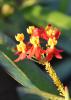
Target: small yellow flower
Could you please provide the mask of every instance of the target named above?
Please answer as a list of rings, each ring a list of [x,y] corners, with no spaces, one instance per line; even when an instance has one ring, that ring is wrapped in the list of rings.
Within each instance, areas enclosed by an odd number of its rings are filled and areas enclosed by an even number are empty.
[[[29,28],[27,28],[27,33],[29,34],[33,34],[33,31],[35,27],[33,26],[29,26]]]
[[[46,31],[47,35],[51,36],[53,31],[52,29],[48,29],[50,30]]]
[[[20,34],[19,32],[16,37],[15,35],[15,39],[20,42],[21,41],[25,40],[24,39],[24,34],[22,33]]]
[[[48,43],[48,44],[51,48],[55,48],[53,47],[57,44],[57,40],[55,38],[51,39],[53,38],[49,38]]]
[[[39,37],[37,35],[36,37],[32,36],[30,39],[30,43],[34,45],[35,47],[39,45]]]
[[[9,4],[5,4],[3,5],[1,10],[2,14],[7,15],[12,14],[14,12],[14,8],[10,5]]]
[[[55,30],[53,30],[52,35],[55,36]]]
[[[52,28],[47,27],[45,29],[48,36],[55,36],[55,31],[58,29],[51,27]]]
[[[24,42],[19,42],[21,43],[17,45],[17,48],[18,52],[23,52],[24,54],[26,47],[26,46]]]

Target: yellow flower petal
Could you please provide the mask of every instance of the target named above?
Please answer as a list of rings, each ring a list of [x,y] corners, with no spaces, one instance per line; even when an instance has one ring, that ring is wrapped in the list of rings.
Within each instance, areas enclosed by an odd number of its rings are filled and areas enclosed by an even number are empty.
[[[20,34],[19,32],[16,37],[15,35],[15,39],[20,42],[21,41],[25,40],[24,39],[24,34],[22,33]]]
[[[30,38],[30,43],[34,45],[34,46],[38,46],[39,44],[39,37],[38,36],[34,37],[34,36]]]
[[[19,42],[21,43],[17,45],[17,48],[18,52],[25,52],[26,46],[24,42]]]
[[[33,34],[33,31],[35,27],[33,26],[29,26],[29,28],[27,28],[27,33],[29,34]]]
[[[53,38],[49,38],[48,43],[48,45],[52,48],[57,44],[57,40],[55,38],[51,39]]]

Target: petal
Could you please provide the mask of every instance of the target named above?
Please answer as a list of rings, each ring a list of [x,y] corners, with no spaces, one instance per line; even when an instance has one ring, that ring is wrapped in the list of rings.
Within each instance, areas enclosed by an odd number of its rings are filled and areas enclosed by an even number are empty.
[[[57,53],[63,52],[65,50],[60,50],[56,48],[54,48],[54,52]]]
[[[46,51],[46,53],[50,54],[54,54],[55,50],[55,48],[48,48]]]
[[[41,48],[41,54],[45,54],[46,52],[46,50],[42,50]]]
[[[60,36],[61,32],[57,29],[55,35],[55,36],[57,40]]]
[[[33,36],[39,36],[39,28],[35,28],[33,31]]]
[[[58,53],[54,55],[56,56],[55,57],[58,59],[62,59],[62,56]]]
[[[65,50],[58,50],[57,48],[57,52],[63,52]]]
[[[52,54],[48,54],[45,59],[49,61],[51,61],[53,57],[53,55]]]
[[[21,56],[21,60],[24,60],[26,58],[26,54],[24,53],[23,53],[19,56]]]
[[[35,48],[34,47],[30,49],[27,57],[29,59],[34,56],[35,52]]]
[[[35,54],[35,55],[38,60],[40,60],[41,56],[41,48],[39,46],[37,49],[36,47]]]
[[[21,53],[17,59],[13,61],[15,62],[19,62],[20,60],[24,60],[26,58],[26,54],[25,53]]]
[[[45,33],[41,33],[41,38],[46,39],[44,40],[48,40],[47,34]]]
[[[31,48],[27,48],[27,54],[30,54],[32,52],[33,48],[33,46],[29,47]]]
[[[27,42],[26,45],[26,51],[30,50],[30,49],[32,46],[33,45],[29,43],[31,42]]]
[[[18,58],[13,61],[15,62],[19,62],[20,61],[20,57],[18,57]]]
[[[42,27],[40,27],[40,37],[46,40],[48,40],[48,37],[44,28]]]
[[[22,52],[17,52],[13,55],[18,55]]]

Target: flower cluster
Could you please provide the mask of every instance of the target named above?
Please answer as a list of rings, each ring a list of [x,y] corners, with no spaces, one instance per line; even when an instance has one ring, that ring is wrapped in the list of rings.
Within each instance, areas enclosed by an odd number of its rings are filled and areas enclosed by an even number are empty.
[[[59,59],[62,59],[62,57],[60,53],[64,51],[62,50],[58,50],[56,47],[57,43],[61,33],[59,30],[59,29],[56,28],[49,24],[49,26],[48,24],[45,28],[41,27],[38,27],[40,28],[33,26],[29,26],[27,29],[27,33],[29,34],[29,38],[30,37],[28,42],[26,44],[24,40],[24,35],[22,32],[21,34],[19,33],[15,36],[16,40],[20,43],[16,46],[17,50],[16,55],[20,56],[14,61],[17,62],[21,60],[24,60],[26,58],[37,61],[39,63],[43,65],[45,65],[46,72],[48,72],[53,81],[60,93],[60,95],[65,96],[65,89],[63,85],[58,77],[56,73],[52,67],[50,63],[50,61],[51,61],[53,57],[55,57]],[[45,40],[46,44],[43,46]]]
[[[28,33],[30,37],[28,42],[26,44],[24,41],[24,34],[22,33],[20,34],[19,32],[15,37],[15,39],[20,43],[15,47],[17,48],[17,52],[16,53],[19,57],[14,61],[17,62],[21,60],[24,60],[25,58],[32,59],[30,58],[34,58],[39,61],[45,60],[43,61],[51,61],[54,56],[59,59],[63,58],[62,57],[60,53],[64,51],[62,50],[58,50],[56,47],[57,43],[61,33],[59,30],[59,29],[56,28],[49,24],[49,26],[48,24],[45,28],[41,27],[38,27],[40,28],[33,26],[29,26],[27,29],[27,33]],[[42,41],[40,40],[45,40],[46,42],[46,43],[45,47],[42,47]]]

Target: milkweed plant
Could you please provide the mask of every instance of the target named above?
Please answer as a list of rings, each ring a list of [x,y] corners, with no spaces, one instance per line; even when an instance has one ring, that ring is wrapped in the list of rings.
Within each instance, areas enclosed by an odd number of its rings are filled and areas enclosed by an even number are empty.
[[[69,100],[66,98],[68,98],[66,94],[67,94],[67,87],[64,87],[62,83],[56,73],[51,64],[52,63],[50,63],[54,56],[55,57],[58,59],[62,59],[61,53],[64,51],[62,50],[57,49],[56,45],[57,45],[59,37],[60,37],[61,33],[59,29],[55,27],[54,27],[50,24],[48,24],[45,28],[41,27],[30,26],[27,28],[27,32],[29,35],[29,41],[27,42],[24,41],[25,37],[23,33],[18,33],[15,37],[16,41],[20,42],[16,45],[16,52],[17,50],[16,55],[19,57],[13,61],[15,62],[19,62],[21,60],[25,60],[23,59],[27,58],[36,62],[43,65],[45,67],[46,73],[47,71],[49,75],[53,81],[57,88],[57,89],[59,92],[61,96],[65,97],[65,100]],[[44,46],[43,47],[44,42],[43,44],[44,41],[43,40],[47,41],[46,42]]]

